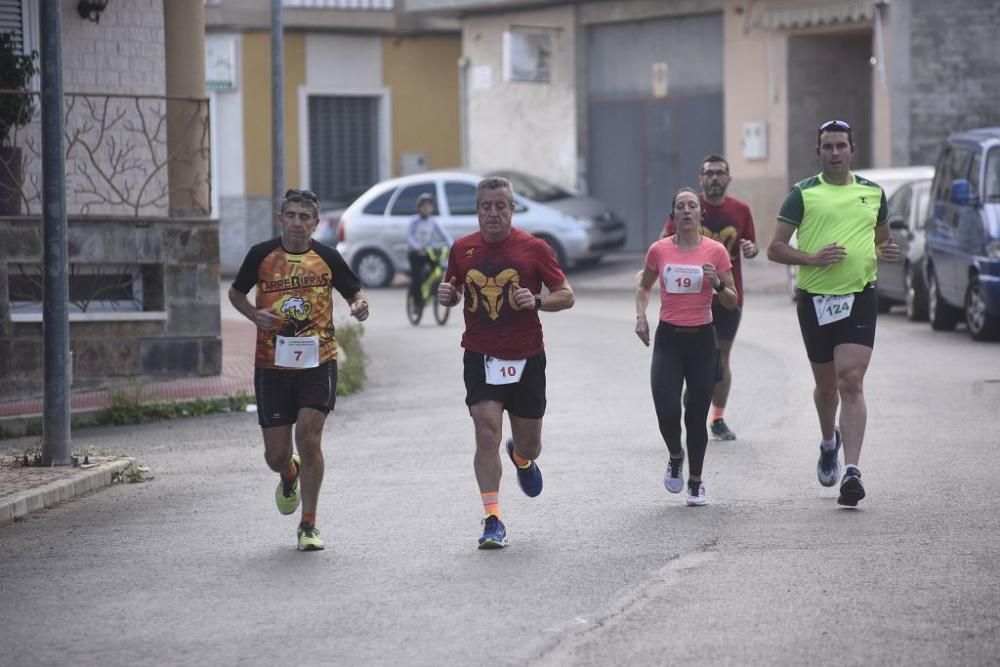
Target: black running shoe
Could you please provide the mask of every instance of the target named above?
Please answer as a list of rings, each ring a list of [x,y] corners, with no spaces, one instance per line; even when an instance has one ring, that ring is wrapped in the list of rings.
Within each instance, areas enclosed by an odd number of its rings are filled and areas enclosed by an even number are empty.
[[[721,417],[711,422],[711,432],[715,440],[736,440],[736,435],[727,425]]]
[[[861,479],[861,473],[856,467],[850,466],[845,472],[840,487],[840,493],[837,504],[849,507],[855,507],[866,495]]]

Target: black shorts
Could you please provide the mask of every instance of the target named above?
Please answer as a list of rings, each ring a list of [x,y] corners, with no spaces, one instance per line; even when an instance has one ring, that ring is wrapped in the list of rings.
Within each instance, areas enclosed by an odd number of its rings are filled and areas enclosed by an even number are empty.
[[[813,299],[817,295],[800,290],[797,291],[797,312],[802,336],[810,363],[828,363],[833,361],[835,346],[842,344],[856,344],[871,348],[874,346],[877,314],[877,297],[874,285],[870,284],[860,292],[856,293],[851,313],[847,318],[821,326],[819,325]]]
[[[738,306],[731,310],[723,306],[716,301],[712,305],[713,322],[718,339],[730,342],[734,340],[741,321],[742,307]]]
[[[471,406],[481,401],[488,400],[501,402],[510,415],[528,419],[539,419],[543,417],[546,409],[546,379],[545,375],[546,359],[544,352],[532,357],[528,358],[520,381],[516,383],[503,385],[486,384],[484,355],[466,350],[464,356],[464,377],[467,393],[465,401],[467,406]]]
[[[335,405],[338,369],[336,360],[331,360],[313,368],[297,370],[283,370],[268,368],[255,368],[254,383],[257,406],[258,422],[261,427],[271,427],[295,424],[300,408],[311,408],[327,414],[333,410]]]

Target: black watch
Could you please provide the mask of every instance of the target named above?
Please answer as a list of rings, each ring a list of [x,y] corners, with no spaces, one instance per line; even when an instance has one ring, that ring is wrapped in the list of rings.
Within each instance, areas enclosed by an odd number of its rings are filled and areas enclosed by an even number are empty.
[[[535,299],[535,310],[540,311],[542,307],[542,298],[539,294],[534,297]]]

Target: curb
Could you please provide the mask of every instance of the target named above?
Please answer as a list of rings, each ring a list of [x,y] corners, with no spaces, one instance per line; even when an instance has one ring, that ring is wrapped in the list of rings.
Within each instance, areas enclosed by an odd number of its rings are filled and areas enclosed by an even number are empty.
[[[18,492],[0,501],[0,526],[8,525],[33,512],[52,507],[58,504],[109,486],[113,483],[115,476],[130,468],[134,462],[130,457],[96,465],[93,469],[82,470],[72,478],[55,480],[24,491]]]

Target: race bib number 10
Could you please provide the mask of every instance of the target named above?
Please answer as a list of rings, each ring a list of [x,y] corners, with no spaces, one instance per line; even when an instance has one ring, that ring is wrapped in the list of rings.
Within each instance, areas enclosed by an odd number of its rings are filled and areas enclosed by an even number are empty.
[[[513,360],[506,360],[484,355],[486,383],[493,385],[498,385],[511,384],[519,382],[526,364],[527,359]]]
[[[300,337],[294,337],[276,336],[275,345],[275,365],[280,367],[295,368],[312,368],[319,366],[319,340],[318,336]]]
[[[814,296],[813,299],[817,315],[818,325],[823,326],[844,319],[850,316],[853,306],[855,295],[851,294],[837,296]]]
[[[668,293],[701,293],[704,272],[701,266],[676,264],[666,264],[663,270],[663,280],[665,288]]]

